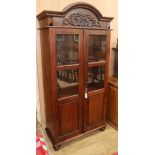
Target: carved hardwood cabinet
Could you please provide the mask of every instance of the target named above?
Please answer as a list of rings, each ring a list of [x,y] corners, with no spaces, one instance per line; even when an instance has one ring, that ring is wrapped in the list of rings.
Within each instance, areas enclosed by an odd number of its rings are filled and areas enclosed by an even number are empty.
[[[108,17],[103,17],[99,11],[91,5],[84,3],[76,3],[68,6],[62,12],[52,11],[44,11],[37,15],[40,27],[38,29],[40,32],[41,44],[42,62],[43,74],[44,92],[46,116],[46,131],[53,144],[54,149],[56,150],[60,149],[60,145],[92,131],[99,129],[104,130],[105,126],[105,110],[107,98],[107,94],[109,67],[110,36],[111,29],[110,28],[110,21],[114,18]]]

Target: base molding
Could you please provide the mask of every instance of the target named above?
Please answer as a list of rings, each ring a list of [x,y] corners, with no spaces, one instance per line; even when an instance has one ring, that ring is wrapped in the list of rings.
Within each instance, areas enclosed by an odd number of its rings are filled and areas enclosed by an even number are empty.
[[[104,131],[106,127],[105,125],[104,127],[100,128],[100,131]]]
[[[88,131],[85,132],[70,138],[65,140],[58,143],[56,143],[54,142],[54,138],[53,137],[48,129],[49,128],[45,128],[45,130],[47,134],[47,135],[51,141],[53,145],[54,150],[57,151],[59,150],[62,144],[71,142],[72,141],[75,139],[79,138],[90,133],[92,133],[97,130],[99,130],[104,131],[106,127],[106,125],[101,125],[103,126],[100,126],[92,130]]]
[[[114,129],[118,130],[118,126],[114,123],[111,121],[107,120],[106,123],[113,127]]]

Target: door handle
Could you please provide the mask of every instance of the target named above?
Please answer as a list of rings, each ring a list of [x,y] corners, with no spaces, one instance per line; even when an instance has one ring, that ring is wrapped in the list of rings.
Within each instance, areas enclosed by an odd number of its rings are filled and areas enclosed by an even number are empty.
[[[85,96],[84,94],[86,100],[88,97],[88,92],[87,94],[88,90],[89,89],[85,88]]]

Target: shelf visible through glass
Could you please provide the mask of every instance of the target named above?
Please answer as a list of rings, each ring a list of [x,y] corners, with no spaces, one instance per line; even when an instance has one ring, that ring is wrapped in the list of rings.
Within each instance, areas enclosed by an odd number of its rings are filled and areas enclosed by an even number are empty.
[[[105,70],[104,66],[98,66],[96,67],[89,67],[88,70],[88,92],[91,91],[104,88],[104,78]]]
[[[58,98],[61,98],[70,96],[75,95],[80,93],[78,93],[79,89],[79,69],[66,69],[68,70],[58,71],[57,72],[57,86],[58,94]]]

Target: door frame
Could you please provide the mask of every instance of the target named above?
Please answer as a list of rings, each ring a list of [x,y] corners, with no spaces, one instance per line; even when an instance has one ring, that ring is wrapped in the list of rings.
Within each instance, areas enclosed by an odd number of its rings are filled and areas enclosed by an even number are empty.
[[[50,38],[50,48],[51,54],[50,52],[51,66],[51,76],[55,78],[52,78],[52,82],[51,84],[52,89],[56,89],[51,92],[55,93],[51,96],[53,96],[53,98],[52,102],[54,102],[55,114],[56,122],[55,120],[56,128],[56,134],[58,138],[59,136],[59,141],[60,141],[73,137],[82,133],[82,122],[83,114],[81,109],[83,109],[83,71],[83,48],[84,44],[83,39],[83,30],[81,29],[75,29],[51,28],[49,29],[50,35],[48,36],[52,36]],[[72,132],[65,135],[61,135],[60,123],[59,106],[59,105],[62,106],[64,100],[66,105],[68,100],[70,103],[70,97],[62,98],[63,99],[58,99],[57,82],[57,77],[56,70],[57,72],[56,57],[56,35],[59,34],[78,34],[79,36],[79,75],[79,93],[80,94],[71,96],[72,99],[73,97],[75,101],[77,95],[79,99],[77,100],[79,101],[78,108],[78,130],[76,130]],[[74,66],[74,64],[72,65],[68,65],[69,67]]]
[[[101,126],[101,127],[104,126],[105,121],[107,100],[108,89],[109,71],[109,66],[110,48],[110,31],[100,30],[90,30],[84,29],[84,60],[85,58],[84,68],[85,72],[84,77],[84,90],[86,87],[88,91],[88,85],[87,81],[88,77],[88,56],[90,40],[90,35],[106,35],[106,59],[104,63],[103,63],[105,66],[105,74],[104,83],[104,87],[103,89],[95,90],[97,91],[88,92],[88,99],[85,99],[85,97],[83,103],[84,108],[83,111],[84,115],[83,120],[83,132],[88,132],[86,131],[92,130]],[[103,121],[100,122],[91,126],[91,125],[88,124],[89,111],[88,108],[89,101],[89,97],[94,95],[99,93],[103,94]]]

